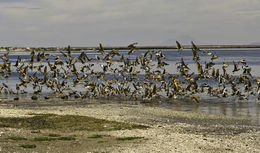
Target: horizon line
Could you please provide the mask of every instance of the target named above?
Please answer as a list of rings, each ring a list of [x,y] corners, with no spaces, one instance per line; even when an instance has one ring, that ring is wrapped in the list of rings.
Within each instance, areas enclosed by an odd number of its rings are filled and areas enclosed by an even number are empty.
[[[10,48],[17,49],[63,49],[68,47],[69,46],[70,46],[71,50],[97,50],[101,47],[97,46],[92,47],[90,46],[81,46],[83,47],[77,46],[73,46],[68,45],[67,47],[29,47],[0,47],[0,49],[12,49]],[[236,48],[260,48],[260,45],[195,45],[200,49],[229,49]],[[135,48],[136,49],[178,49],[177,46],[159,46],[140,46],[136,45]],[[127,46],[103,46],[103,49],[106,50],[110,50],[114,49],[121,50],[128,50],[131,48]],[[182,45],[182,48],[185,49],[191,49],[194,47],[191,45]]]

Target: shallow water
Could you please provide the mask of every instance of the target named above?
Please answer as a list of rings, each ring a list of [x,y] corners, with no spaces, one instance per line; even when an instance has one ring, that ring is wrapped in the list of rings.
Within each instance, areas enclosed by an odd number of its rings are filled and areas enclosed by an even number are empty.
[[[163,102],[158,106],[170,108],[174,110],[183,111],[201,112],[203,113],[224,115],[235,116],[242,116],[247,117],[252,119],[252,121],[259,125],[260,123],[260,102],[256,98],[252,98],[247,101],[237,102],[236,99],[228,98],[214,98],[207,96],[202,97],[204,100],[199,103],[189,102],[181,101],[183,102]],[[252,69],[252,75],[255,77],[260,77],[260,49],[231,49],[227,50],[212,50],[212,53],[216,53],[219,58],[214,61],[216,68],[221,68],[224,61],[231,65],[227,68],[227,72],[235,76],[241,73],[241,71],[239,72],[232,73],[232,68],[233,61],[237,62],[244,59],[247,63]],[[162,50],[162,52],[166,57],[166,62],[170,65],[166,66],[166,72],[173,74],[177,74],[177,67],[176,62],[179,62],[182,57],[185,62],[190,68],[196,74],[194,62],[192,58],[191,50],[184,50],[180,53],[175,50]],[[14,65],[16,61],[18,56],[25,60],[30,61],[30,52],[12,52],[7,56],[12,65]],[[17,73],[13,73],[8,80],[2,79],[0,82],[8,83],[12,89],[15,89],[15,85],[19,80]],[[118,52],[133,61],[137,58],[136,57],[146,52],[146,50],[140,50],[135,52],[129,56],[127,51],[120,51]],[[95,57],[101,55],[95,51],[84,51],[88,56],[90,58],[97,58]],[[94,64],[93,69],[97,71],[102,71],[101,66],[102,62],[93,62]],[[201,63],[205,62],[209,62],[211,56],[205,55],[200,55]],[[60,57],[61,60],[65,58],[58,52],[49,52],[50,55]],[[72,57],[78,57],[82,51],[73,52]],[[14,98],[11,96],[1,95],[2,98]],[[51,92],[46,89],[43,90],[43,95],[49,92]],[[76,88],[78,91],[82,90],[81,86]],[[107,77],[109,78],[113,78],[113,73]],[[206,82],[213,85],[217,82]],[[47,65],[47,61],[43,61],[43,65]],[[28,89],[28,92],[33,91],[32,89]],[[1,56],[6,53],[0,53],[0,57]],[[35,65],[39,65],[41,63],[35,63]],[[140,76],[141,78],[143,74],[141,72]],[[119,65],[120,64],[115,64],[115,67]],[[31,96],[29,93],[27,98]]]
[[[178,101],[180,102],[164,103],[160,104],[160,107],[165,107],[163,108],[171,109],[177,111],[181,111],[194,112],[210,114],[219,115],[230,116],[241,117],[252,120],[252,124],[260,126],[260,103],[258,102],[217,102],[209,101],[197,103],[181,101],[182,102]]]

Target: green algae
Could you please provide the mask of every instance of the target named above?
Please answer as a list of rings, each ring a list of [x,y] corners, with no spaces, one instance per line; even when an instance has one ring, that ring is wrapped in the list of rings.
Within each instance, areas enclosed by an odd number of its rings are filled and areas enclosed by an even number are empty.
[[[93,138],[92,139],[98,138],[102,138],[104,136],[97,134],[93,135],[87,137],[89,138]]]
[[[27,138],[16,136],[11,136],[13,137],[8,137],[9,140],[13,140],[17,141],[22,140],[27,140]]]
[[[148,126],[140,125],[136,124],[105,120],[103,119],[99,119],[91,117],[74,115],[66,115],[44,114],[34,114],[34,116],[30,117],[0,117],[0,127],[22,128],[28,128],[33,130],[48,129],[54,130],[69,131],[83,130],[90,131],[106,131],[117,130],[130,129],[128,130],[135,129],[144,129],[148,128]]]
[[[139,139],[143,139],[145,137],[119,137],[115,139],[121,141],[132,140]]]
[[[34,144],[22,144],[24,145],[20,145],[20,147],[25,148],[36,148],[36,145]]]
[[[60,137],[62,135],[58,134],[52,133],[47,136],[51,137]]]

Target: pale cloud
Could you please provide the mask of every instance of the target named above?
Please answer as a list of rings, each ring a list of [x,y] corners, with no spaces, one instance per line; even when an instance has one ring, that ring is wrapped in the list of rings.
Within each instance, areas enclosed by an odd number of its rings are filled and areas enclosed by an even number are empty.
[[[138,41],[140,45],[169,45],[177,40],[181,40],[185,43],[189,43],[191,39],[203,44],[238,44],[254,42],[260,37],[256,34],[260,32],[257,27],[260,23],[260,1],[256,0],[184,0],[105,0],[60,0],[56,1],[50,0],[24,0],[0,1],[0,30],[1,34],[0,43],[3,45],[8,45],[23,46],[27,45],[44,46],[61,45],[65,46],[69,44],[77,46],[84,46],[89,45],[96,46],[100,41],[106,45],[126,45],[132,42]]]

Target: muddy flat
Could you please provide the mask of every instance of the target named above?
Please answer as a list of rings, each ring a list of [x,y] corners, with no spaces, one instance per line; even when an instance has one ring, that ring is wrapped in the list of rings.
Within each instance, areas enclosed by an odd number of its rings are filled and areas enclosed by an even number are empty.
[[[70,105],[69,103],[61,105],[55,105],[55,102],[47,103],[38,101],[37,104],[30,102],[26,104],[21,102],[20,104],[8,103],[1,103],[0,108],[0,152],[63,152],[130,152],[256,152],[260,152],[260,126],[247,117],[237,117],[206,114],[173,110],[159,107],[150,107],[141,105],[110,103],[99,104],[101,103],[76,104]]]

